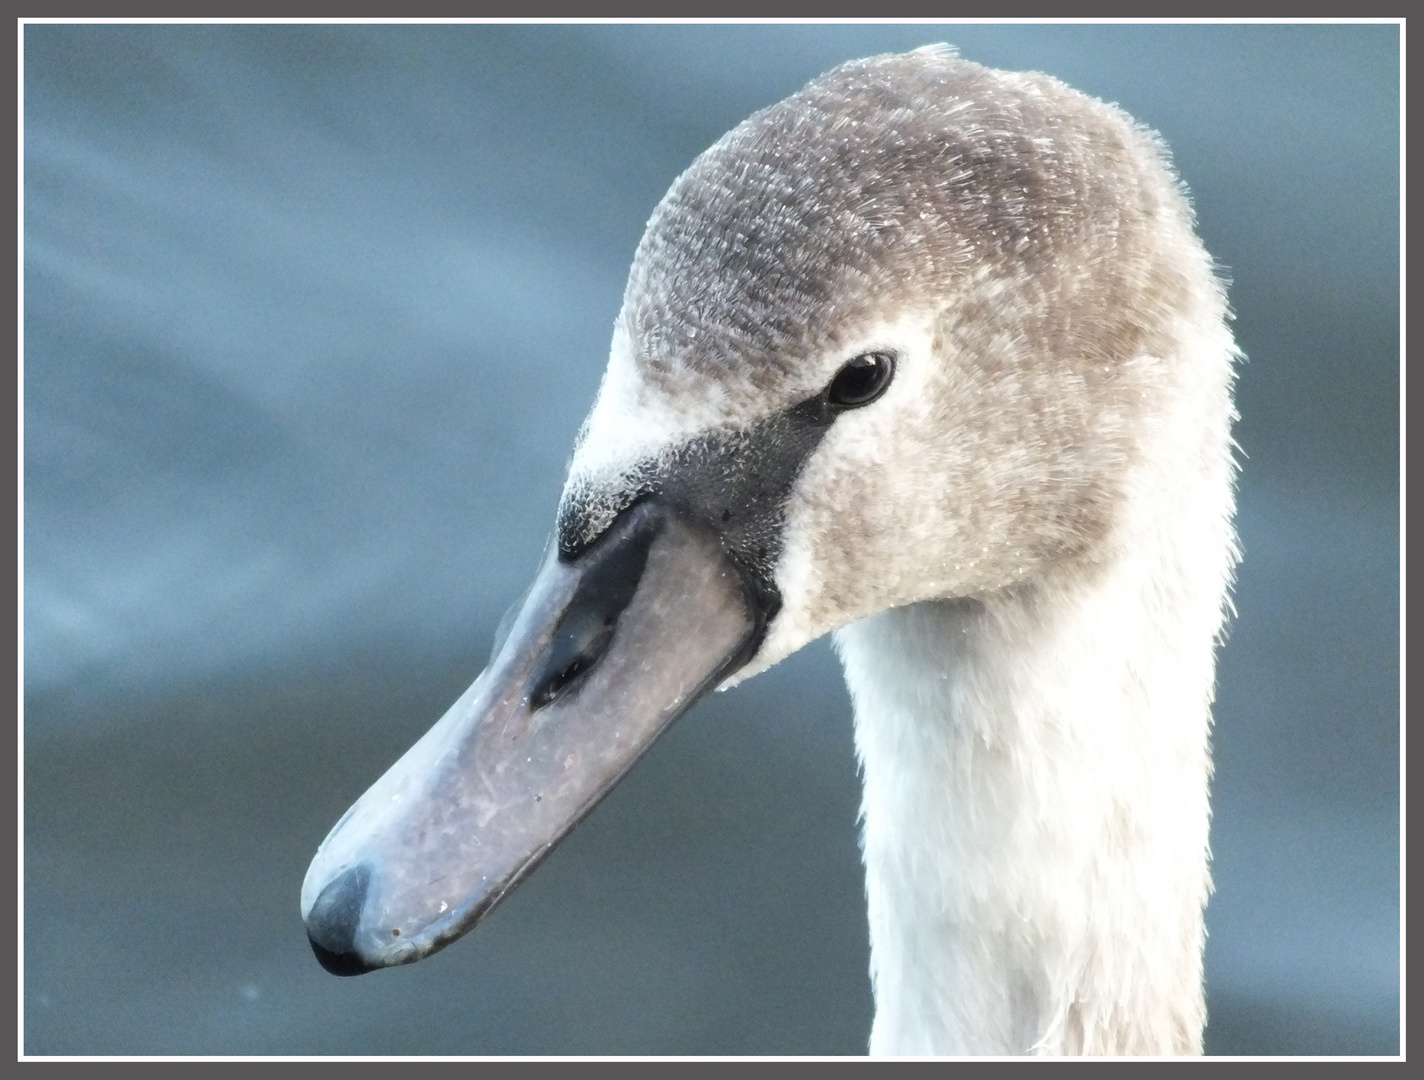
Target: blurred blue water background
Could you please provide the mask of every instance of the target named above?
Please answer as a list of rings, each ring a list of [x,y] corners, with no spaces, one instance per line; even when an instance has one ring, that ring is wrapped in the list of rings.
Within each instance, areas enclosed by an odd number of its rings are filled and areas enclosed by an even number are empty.
[[[24,1049],[27,1054],[863,1053],[871,1019],[849,703],[824,643],[695,710],[479,931],[428,962],[355,980],[333,980],[310,957],[296,908],[304,866],[335,818],[474,678],[499,615],[531,575],[549,530],[572,438],[597,386],[627,267],[647,216],[672,179],[721,132],[842,60],[944,40],[990,66],[1048,71],[1162,132],[1193,194],[1207,246],[1230,273],[1242,365],[1239,616],[1220,659],[1213,836],[1217,890],[1208,912],[1209,1051],[1220,1053],[1396,1053],[1399,1045],[1399,32],[1394,26],[27,26],[24,30]]]

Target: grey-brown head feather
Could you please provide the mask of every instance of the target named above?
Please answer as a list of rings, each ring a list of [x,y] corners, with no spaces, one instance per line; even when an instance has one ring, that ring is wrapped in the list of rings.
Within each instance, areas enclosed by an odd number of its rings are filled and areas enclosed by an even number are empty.
[[[749,389],[773,389],[804,355],[833,347],[840,329],[945,295],[973,274],[996,271],[1006,277],[1039,277],[1066,248],[1085,256],[1115,247],[1126,227],[1156,214],[1160,179],[1140,176],[1142,133],[1116,110],[1078,94],[1045,75],[995,72],[939,48],[850,62],[813,81],[798,93],[750,117],[707,150],[678,178],[652,216],[631,270],[622,314],[646,378],[677,380],[679,368],[748,380]]]

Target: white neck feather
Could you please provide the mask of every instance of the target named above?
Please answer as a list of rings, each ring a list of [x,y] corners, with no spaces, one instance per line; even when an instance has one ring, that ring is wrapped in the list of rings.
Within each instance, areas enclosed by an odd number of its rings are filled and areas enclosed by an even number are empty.
[[[857,748],[864,772],[864,850],[877,1013],[869,1046],[873,1054],[1199,1053],[1205,1016],[1202,986],[1203,907],[1210,889],[1208,842],[1209,729],[1216,643],[1234,560],[1228,388],[1216,377],[1162,427],[1159,447],[1147,447],[1129,486],[1110,542],[1094,563],[1066,567],[1027,585],[971,600],[925,602],[888,611],[840,630],[836,638],[855,706]]]

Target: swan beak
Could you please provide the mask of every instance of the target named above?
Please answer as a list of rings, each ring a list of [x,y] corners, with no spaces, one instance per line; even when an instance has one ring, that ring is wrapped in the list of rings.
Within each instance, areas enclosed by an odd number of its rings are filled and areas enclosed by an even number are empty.
[[[419,960],[469,931],[612,787],[674,719],[749,659],[759,644],[764,622],[748,585],[712,530],[650,500],[626,511],[590,549],[570,562],[552,550],[489,665],[447,713],[341,819],[320,847],[303,883],[302,914],[314,951],[326,970],[346,976]]]

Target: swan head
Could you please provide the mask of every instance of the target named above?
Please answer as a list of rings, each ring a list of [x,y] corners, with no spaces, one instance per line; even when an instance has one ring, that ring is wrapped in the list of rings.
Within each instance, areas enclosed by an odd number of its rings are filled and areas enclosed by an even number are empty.
[[[1222,303],[1183,197],[1155,139],[1121,114],[1044,76],[990,71],[939,47],[845,64],[736,127],[697,159],[657,206],[635,256],[599,394],[577,442],[546,562],[524,603],[506,618],[488,668],[438,724],[350,809],[321,846],[303,885],[302,912],[317,955],[330,970],[347,974],[419,959],[464,933],[596,803],[667,725],[707,691],[752,675],[833,629],[886,609],[938,597],[977,597],[1092,566],[1112,543],[1132,458],[1188,379],[1170,363],[1174,339],[1220,322]]]
[[[603,385],[577,445],[560,509],[560,539],[567,547],[586,543],[643,492],[696,466],[722,479],[702,513],[775,512],[741,553],[779,602],[755,657],[733,677],[745,677],[847,622],[921,599],[989,593],[1074,559],[1093,559],[1110,533],[1125,465],[1174,377],[1149,359],[1169,357],[1190,319],[1220,326],[1219,295],[1199,295],[1204,257],[1184,201],[1153,137],[1118,112],[1041,75],[992,72],[939,47],[844,65],[732,130],[679,177],[652,217],[633,263]],[[872,401],[836,407],[836,379],[869,362],[885,365],[886,381]],[[741,477],[775,478],[754,495]]]

